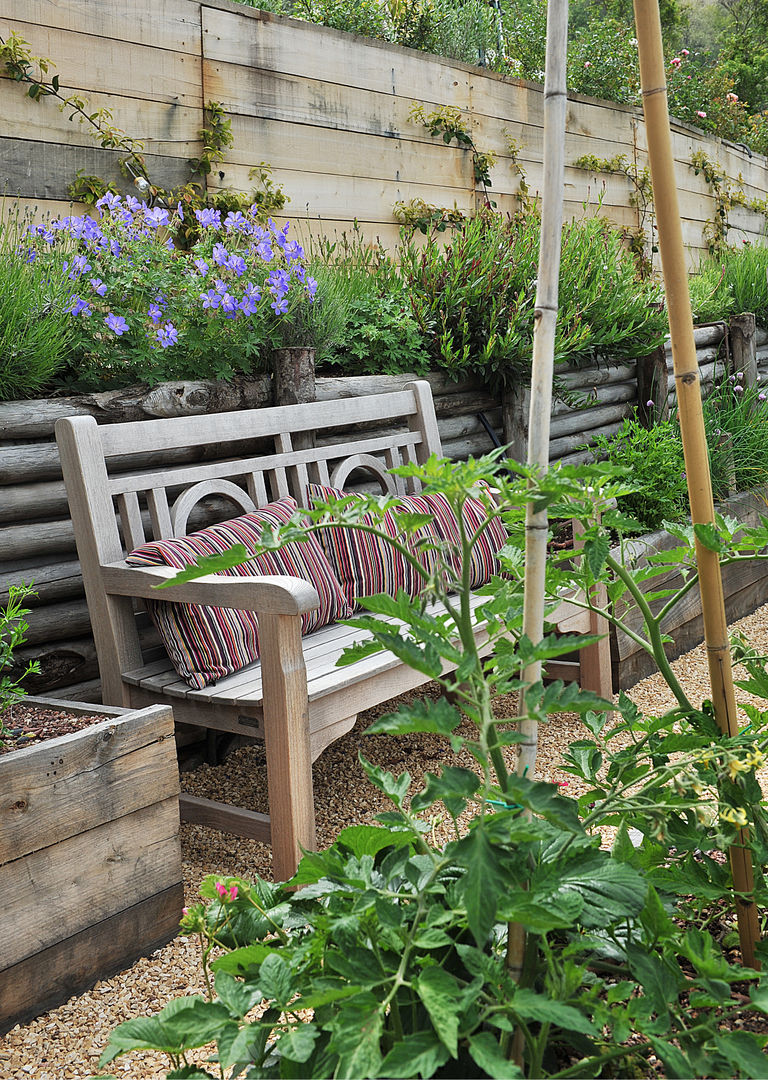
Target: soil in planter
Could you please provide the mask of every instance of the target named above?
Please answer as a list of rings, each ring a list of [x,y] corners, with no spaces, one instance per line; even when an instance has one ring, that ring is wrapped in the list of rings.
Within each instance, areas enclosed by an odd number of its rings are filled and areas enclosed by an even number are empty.
[[[61,709],[28,704],[22,701],[0,712],[0,755],[28,746],[84,729],[115,717],[96,713],[81,715],[76,715],[67,711],[64,704]]]

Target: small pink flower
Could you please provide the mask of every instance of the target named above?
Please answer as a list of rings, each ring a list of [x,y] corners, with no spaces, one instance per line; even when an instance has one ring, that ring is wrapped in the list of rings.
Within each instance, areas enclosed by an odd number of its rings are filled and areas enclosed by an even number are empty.
[[[738,95],[730,91],[726,96],[728,101],[735,104],[739,100]]]
[[[671,61],[671,65],[677,68],[679,68],[680,67],[682,62],[680,58],[680,57],[675,56]]]
[[[185,906],[185,907],[182,908],[182,914],[184,917],[188,915],[189,911],[189,908]]]
[[[698,110],[696,114],[699,118],[706,118],[707,114],[706,112],[702,110]]]
[[[646,406],[649,408],[654,407],[655,402],[651,399],[650,399],[646,402]]]
[[[226,886],[221,882],[216,882],[215,888],[220,898],[223,900],[228,896],[228,890]]]
[[[693,77],[690,74],[686,76],[687,80],[689,80]]]
[[[589,61],[587,61],[584,63],[584,67],[587,68],[591,66],[591,62]]]
[[[758,395],[758,400],[763,401],[767,400],[766,399],[766,395],[765,393],[761,393],[759,394]]]
[[[238,885],[233,885],[229,890],[228,896],[230,901],[234,901],[237,897],[238,893]]]
[[[681,56],[686,58],[689,54],[689,50],[685,49],[681,50]]]

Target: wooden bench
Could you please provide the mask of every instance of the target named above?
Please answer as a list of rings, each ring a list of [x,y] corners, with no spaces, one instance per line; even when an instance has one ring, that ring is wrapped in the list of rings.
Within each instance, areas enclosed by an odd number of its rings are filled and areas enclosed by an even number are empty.
[[[172,569],[128,567],[123,555],[149,540],[185,535],[191,509],[212,497],[226,498],[242,514],[290,493],[303,506],[308,481],[341,487],[356,469],[376,475],[384,491],[403,495],[418,490],[386,472],[394,466],[442,453],[429,383],[417,381],[400,391],[358,398],[200,416],[100,425],[90,416],[59,419],[56,431],[100,667],[103,703],[136,708],[161,702],[172,704],[176,722],[264,739],[266,749],[270,816],[204,799],[182,795],[182,818],[272,843],[275,879],[291,876],[302,848],[314,849],[315,835],[311,763],[325,747],[351,729],[359,712],[422,684],[426,679],[387,652],[339,669],[334,665],[345,646],[363,635],[343,625],[331,625],[301,639],[301,614],[317,607],[318,595],[309,583],[292,577],[205,577],[164,592],[163,599],[258,611],[262,660],[204,689],[194,690],[177,676],[166,656],[143,655],[135,599],[151,597],[159,578],[173,576]],[[582,652],[582,684],[609,693],[610,661],[603,642]],[[566,604],[559,624],[565,629],[590,631],[589,613]],[[173,464],[180,451],[215,446],[218,460]],[[151,454],[152,465],[116,472],[109,465],[139,451]],[[578,665],[561,665],[560,675],[578,676]]]

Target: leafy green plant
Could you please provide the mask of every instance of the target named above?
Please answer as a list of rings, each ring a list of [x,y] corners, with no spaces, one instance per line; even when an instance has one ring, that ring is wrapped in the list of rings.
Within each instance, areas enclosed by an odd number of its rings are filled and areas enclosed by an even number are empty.
[[[768,402],[765,392],[758,387],[744,387],[740,372],[723,380],[704,401],[704,416],[711,456],[714,492],[717,498],[724,498],[732,484],[739,491],[750,491],[768,483]]]
[[[57,255],[45,267],[34,259],[34,251],[27,233],[27,223],[18,216],[0,215],[0,400],[21,399],[32,396],[48,385],[70,356],[73,340],[70,318],[66,311],[72,292],[72,284],[61,271],[65,255]]]
[[[81,389],[185,377],[231,378],[238,371],[268,371],[273,348],[297,343],[327,349],[344,327],[345,311],[343,280],[334,278],[326,296],[319,292],[301,245],[287,238],[288,226],[279,229],[271,220],[265,229],[259,222],[259,208],[222,214],[211,207],[195,211],[194,218],[203,235],[188,253],[176,249],[169,235],[184,212],[149,207],[137,199],[106,194],[97,204],[102,217],[68,217],[34,229],[29,235],[30,257],[41,274],[60,277],[74,291],[67,308],[73,356],[66,382]],[[62,264],[58,252],[61,243],[71,256]]]
[[[471,372],[479,375],[496,388],[529,378],[540,224],[535,215],[522,215],[510,220],[486,210],[464,225],[447,247],[431,238],[425,247],[404,242],[399,253],[416,320],[429,345],[432,362],[457,378]],[[572,222],[564,228],[560,286],[560,312],[555,350],[557,362],[581,364],[608,359],[614,361],[647,353],[661,338],[665,319],[658,306],[659,290],[655,283],[638,281],[632,257],[624,250],[619,233],[598,218]]]
[[[10,587],[8,599],[5,606],[0,609],[0,713],[9,708],[24,697],[26,692],[21,685],[24,678],[39,671],[39,661],[32,661],[27,664],[23,673],[18,677],[12,677],[9,672],[13,662],[14,650],[24,642],[28,626],[24,618],[30,611],[24,605],[25,598],[35,594],[31,586],[24,584]],[[0,722],[0,742],[2,739],[2,722]]]
[[[594,453],[615,466],[626,468],[632,479],[632,490],[619,496],[619,507],[638,521],[644,531],[656,531],[667,521],[680,521],[689,513],[683,449],[678,425],[669,421],[661,422],[649,428],[644,427],[637,419],[626,419],[617,433],[611,436],[599,435],[593,442]]]
[[[766,759],[765,713],[752,708],[750,727],[734,739],[720,736],[707,705],[689,701],[664,658],[659,616],[652,615],[638,585],[668,571],[669,559],[635,571],[609,555],[609,531],[627,527],[625,516],[610,508],[596,525],[595,510],[624,488],[609,468],[563,468],[541,475],[495,457],[459,464],[436,459],[397,470],[445,493],[457,515],[459,563],[450,558],[434,573],[402,542],[423,524],[423,514],[404,515],[404,535],[390,539],[424,581],[422,598],[373,596],[352,624],[369,635],[345,657],[348,663],[384,648],[435,680],[447,694],[436,702],[416,701],[375,722],[372,730],[391,733],[437,732],[473,753],[477,769],[446,767],[412,792],[410,778],[361,761],[369,778],[393,803],[379,825],[347,828],[328,850],[306,855],[288,887],[226,876],[203,883],[202,901],[184,914],[183,930],[200,937],[207,994],[174,1001],[156,1017],[128,1021],[113,1032],[101,1065],[132,1049],[153,1048],[171,1054],[174,1077],[238,1076],[291,1077],[573,1076],[636,1075],[653,1052],[671,1076],[760,1076],[764,1037],[729,1025],[734,1017],[768,1012],[768,988],[755,972],[732,965],[708,930],[730,896],[727,872],[710,852],[732,842],[746,824],[760,867],[767,833],[755,770]],[[553,658],[592,639],[546,637],[536,646],[521,634],[521,550],[513,539],[505,553],[506,574],[486,586],[477,616],[488,626],[492,649],[485,658],[477,650],[468,589],[471,550],[478,539],[462,526],[461,504],[483,479],[493,484],[495,495],[481,494],[489,516],[501,515],[518,539],[528,497],[548,507],[554,518],[575,515],[586,527],[580,564],[550,562],[549,585],[553,599],[565,584],[580,586],[586,607],[595,582],[610,568],[610,613],[628,597],[637,600],[645,617],[645,646],[658,658],[679,703],[667,716],[645,719],[623,694],[616,726],[606,724],[607,702],[558,682],[526,688],[526,705],[539,723],[564,708],[582,715],[586,734],[566,754],[566,768],[588,786],[583,797],[571,799],[555,786],[510,772],[503,752],[521,736],[492,712],[493,693],[517,689],[526,663]],[[734,562],[767,545],[768,521],[745,535],[720,518],[717,526],[698,527],[697,537]],[[311,528],[372,527],[361,516],[380,513],[392,500],[370,496],[357,503],[332,501],[310,512]],[[528,942],[521,972],[510,969],[507,946],[509,924],[523,925]],[[234,550],[179,575],[184,579],[238,564],[244,552]],[[429,821],[438,813],[454,823],[455,838],[442,847],[432,841]],[[209,1068],[188,1064],[189,1049],[216,1042]],[[691,569],[694,531],[688,528],[674,557]],[[264,533],[265,547],[306,533],[299,520],[280,537]],[[601,849],[597,828],[607,824],[618,829],[611,851]],[[768,686],[766,670],[754,658],[752,683]],[[690,910],[689,893],[706,896],[709,910]],[[472,735],[458,732],[462,719],[473,722]],[[749,997],[731,990],[734,982],[749,986]],[[664,610],[687,594],[688,580]],[[764,897],[766,885],[758,871],[756,891]]]
[[[766,285],[768,270],[768,248],[744,243],[739,250],[729,249],[721,251],[702,260],[696,273],[690,279],[690,290],[693,309],[697,321],[708,322],[726,319],[731,315],[743,312],[754,312],[758,325],[768,325],[768,289]]]

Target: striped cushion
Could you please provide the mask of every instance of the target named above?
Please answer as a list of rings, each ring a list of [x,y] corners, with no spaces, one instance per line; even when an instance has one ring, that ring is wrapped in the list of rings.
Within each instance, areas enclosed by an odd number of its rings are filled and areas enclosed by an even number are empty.
[[[400,588],[414,598],[422,591],[424,580],[392,546],[370,534],[347,528],[320,530],[320,541],[350,601],[355,602],[364,596],[382,593],[393,595]],[[407,512],[432,515],[433,520],[409,537],[409,548],[429,572],[433,574],[440,554],[458,579],[461,573],[458,520],[446,497],[441,492],[400,497],[398,505],[391,508],[377,524],[394,537],[398,532],[398,515]],[[486,583],[500,568],[495,554],[508,542],[507,532],[499,518],[489,519],[481,498],[467,498],[462,513],[466,532],[474,533],[484,522],[488,521],[473,550],[470,565],[470,587],[474,589]],[[311,484],[306,487],[310,506],[316,499],[341,498],[350,494],[338,489]],[[375,521],[367,515],[361,520],[368,525]]]
[[[148,601],[148,609],[178,674],[193,687],[199,689],[254,662],[259,656],[258,622],[255,613],[233,609],[174,603],[153,599]],[[243,544],[250,554],[257,549],[264,523],[276,528],[288,521],[298,507],[294,499],[284,498],[256,511],[227,522],[216,524],[191,535],[148,543],[130,554],[126,561],[133,566],[164,565],[179,569],[195,563],[198,557],[219,554],[238,544]],[[306,541],[288,543],[277,551],[262,552],[241,566],[220,572],[225,576],[291,575],[311,582],[319,594],[320,608],[302,616],[302,632],[306,633],[351,614],[353,607],[347,600],[321,547],[311,534]]]
[[[406,560],[393,546],[369,533],[344,527],[320,530],[318,534],[323,549],[340,582],[349,602],[354,605],[362,597],[382,593],[394,596],[398,590],[410,591],[412,574]],[[338,489],[317,484],[308,484],[307,489],[308,503],[348,497],[349,493]],[[395,515],[388,510],[381,519],[366,514],[362,519],[363,524],[375,524],[394,537],[398,534]]]
[[[462,511],[462,515],[465,531],[470,535],[486,523],[473,548],[470,563],[470,588],[475,589],[487,583],[494,574],[499,574],[501,568],[495,554],[508,543],[508,534],[501,520],[496,517],[490,518],[481,498],[466,498]],[[447,545],[446,559],[456,575],[460,578],[461,570],[458,548],[459,542],[458,520],[446,497],[440,493],[429,493],[420,497],[434,515],[435,527],[440,537]],[[486,491],[488,499],[492,502],[493,498],[486,484],[477,484]]]

